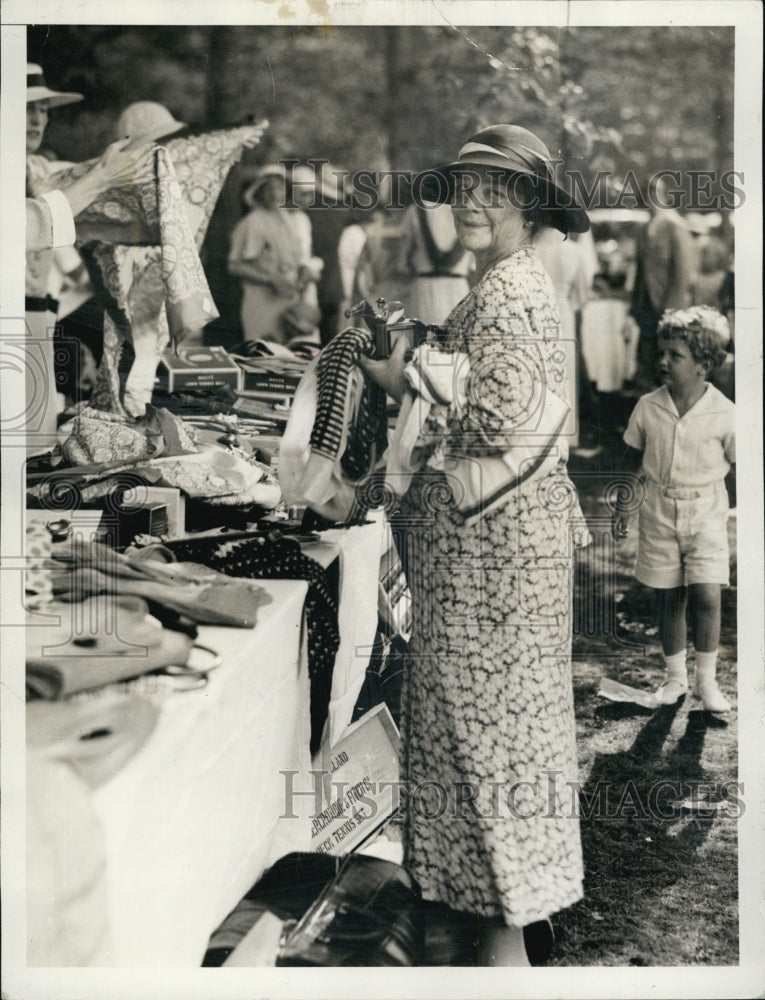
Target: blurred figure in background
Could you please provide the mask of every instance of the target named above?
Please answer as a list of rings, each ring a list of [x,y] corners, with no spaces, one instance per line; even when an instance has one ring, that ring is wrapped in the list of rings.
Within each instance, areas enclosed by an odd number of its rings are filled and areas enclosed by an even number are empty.
[[[292,169],[290,178],[293,204],[304,211],[310,219],[314,254],[323,260],[324,266],[317,284],[317,298],[320,311],[319,330],[322,347],[327,345],[343,325],[342,310],[346,296],[339,252],[340,241],[346,227],[358,223],[359,219],[348,201],[348,193],[345,183],[345,172],[327,162],[316,159],[311,166],[299,165]]]
[[[354,223],[345,227],[341,234],[338,246],[338,254],[343,292],[343,300],[341,304],[340,321],[340,329],[344,324],[344,313],[354,302],[354,291],[362,254],[368,239],[366,228],[361,223]]]
[[[251,211],[239,221],[232,235],[228,260],[229,272],[242,281],[241,321],[244,341],[268,340],[283,344],[290,339],[283,320],[286,313],[300,304],[308,277],[305,271],[305,238],[300,236],[292,214],[297,210],[286,208],[286,176],[282,165],[275,164],[263,167],[243,196]]]
[[[570,446],[575,447],[586,442],[580,440],[580,424],[582,420],[582,405],[589,381],[581,349],[581,318],[583,308],[590,294],[591,280],[586,258],[579,243],[565,237],[556,229],[545,227],[534,237],[534,245],[539,259],[553,282],[560,316],[560,339],[566,354],[566,371],[568,387],[568,399],[571,409],[565,432]],[[588,427],[586,446],[597,447],[595,428]]]
[[[401,232],[398,271],[411,281],[408,294],[409,314],[427,324],[441,324],[457,303],[467,294],[470,288],[468,277],[475,266],[472,254],[464,250],[458,239],[449,205],[420,205],[412,204],[405,211]]]
[[[695,273],[692,237],[684,220],[674,208],[669,207],[671,196],[664,179],[660,177],[649,185],[649,209],[652,217],[638,237],[636,259],[637,269],[629,314],[638,328],[639,334],[637,349],[636,389],[642,394],[656,387],[657,324],[666,309],[687,307],[690,303],[692,285]]]
[[[366,238],[356,269],[352,297],[353,302],[364,299],[370,302],[382,297],[389,301],[400,300],[405,298],[401,279],[397,273],[397,267],[399,232],[399,213],[388,213],[380,199],[369,211],[360,213]]]

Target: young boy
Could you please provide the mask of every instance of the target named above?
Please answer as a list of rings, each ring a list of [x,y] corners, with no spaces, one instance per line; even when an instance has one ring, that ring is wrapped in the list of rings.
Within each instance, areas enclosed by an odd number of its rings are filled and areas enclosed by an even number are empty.
[[[628,447],[641,453],[645,499],[640,509],[636,579],[659,592],[659,630],[666,671],[665,679],[654,695],[657,706],[675,704],[688,690],[686,659],[686,613],[690,605],[691,629],[695,653],[696,673],[694,694],[701,699],[704,709],[711,712],[728,712],[731,707],[716,683],[716,664],[721,622],[721,587],[729,583],[729,556],[727,536],[728,499],[724,479],[735,458],[735,405],[705,379],[724,358],[729,332],[726,319],[714,309],[702,306],[664,312],[658,328],[658,372],[663,386],[639,399],[623,436]],[[611,529],[615,539],[625,538],[629,531],[626,505],[617,501]]]

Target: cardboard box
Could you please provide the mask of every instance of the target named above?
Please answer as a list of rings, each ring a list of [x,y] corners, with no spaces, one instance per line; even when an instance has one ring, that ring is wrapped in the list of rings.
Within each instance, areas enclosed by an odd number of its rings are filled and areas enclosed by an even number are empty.
[[[322,810],[311,817],[311,851],[336,855],[347,854],[374,835],[396,810],[398,805],[399,760],[399,733],[386,705],[380,703],[345,730],[332,748],[323,750],[314,762],[314,770],[322,772]]]
[[[185,391],[210,389],[219,386],[229,386],[237,391],[242,390],[244,374],[239,366],[221,346],[198,346],[179,350],[177,355],[170,349],[163,352],[157,374],[159,385],[169,393]]]

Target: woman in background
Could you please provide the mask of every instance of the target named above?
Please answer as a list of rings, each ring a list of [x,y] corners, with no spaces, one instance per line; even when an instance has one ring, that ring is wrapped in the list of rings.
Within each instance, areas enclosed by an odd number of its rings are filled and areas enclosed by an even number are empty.
[[[268,340],[283,344],[288,340],[284,322],[285,313],[300,303],[307,278],[304,265],[304,248],[292,215],[297,210],[285,208],[286,181],[284,169],[277,164],[262,168],[253,184],[245,192],[244,199],[251,209],[237,224],[232,234],[228,262],[229,272],[242,281],[241,321],[244,341]]]

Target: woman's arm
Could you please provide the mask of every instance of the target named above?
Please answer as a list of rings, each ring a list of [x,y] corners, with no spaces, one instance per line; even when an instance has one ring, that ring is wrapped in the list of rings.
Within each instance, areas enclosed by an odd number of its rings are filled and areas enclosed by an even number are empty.
[[[296,285],[279,274],[264,269],[257,264],[249,261],[235,260],[228,260],[228,270],[231,275],[245,281],[268,286],[275,294],[283,298],[291,298],[298,290]]]
[[[74,180],[61,189],[71,208],[73,216],[77,216],[110,189],[144,182],[149,179],[153,170],[153,160],[150,154],[152,144],[146,143],[128,151],[124,148],[130,140],[122,139],[110,144],[101,157],[86,174]]]
[[[405,355],[408,344],[406,338],[402,336],[397,339],[388,358],[384,360],[376,360],[364,358],[359,359],[358,364],[369,378],[383,388],[388,396],[400,403],[410,385],[404,374],[405,366]]]
[[[108,147],[102,156],[82,175],[40,194],[35,198],[26,198],[26,250],[39,250],[70,246],[87,234],[75,223],[75,218],[110,189],[145,180],[153,168],[151,156],[147,155],[151,146],[145,143],[129,152],[123,150],[127,140],[119,140]],[[51,178],[55,184],[55,175]]]

